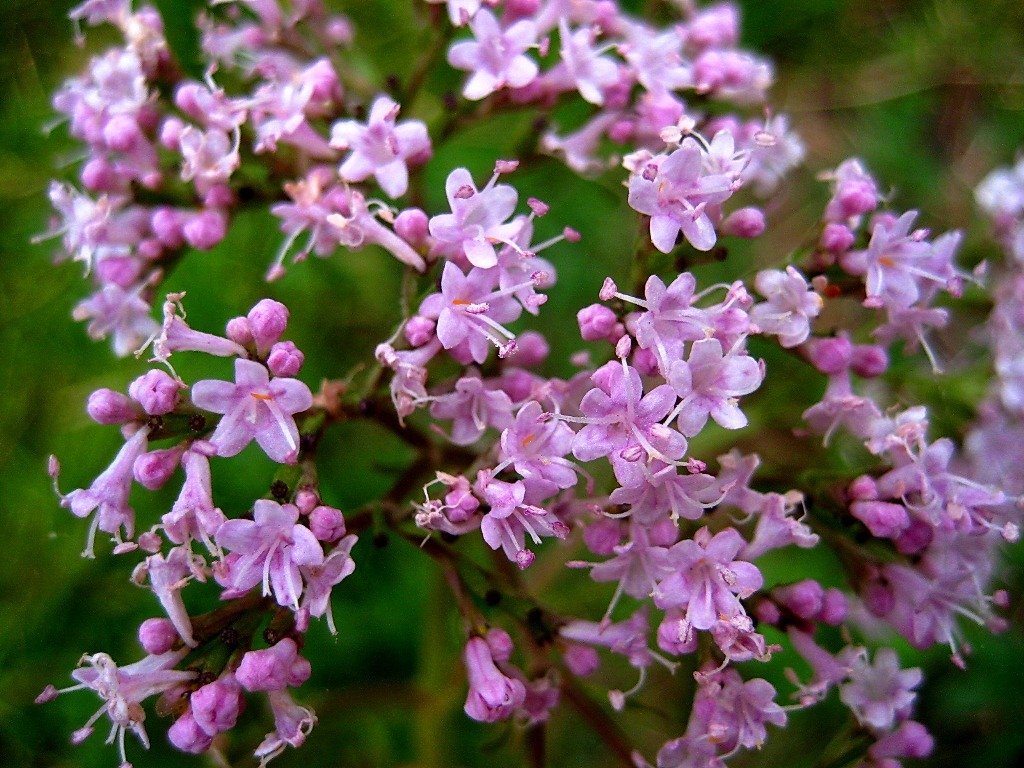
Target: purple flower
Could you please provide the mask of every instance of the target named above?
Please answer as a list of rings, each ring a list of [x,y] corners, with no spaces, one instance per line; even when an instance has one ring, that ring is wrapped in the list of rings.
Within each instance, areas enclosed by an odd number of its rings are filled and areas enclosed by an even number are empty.
[[[303,382],[289,378],[270,378],[267,370],[261,363],[238,358],[235,362],[236,383],[214,380],[204,380],[194,383],[191,398],[197,407],[224,415],[209,440],[216,447],[218,456],[227,457],[236,455],[254,439],[272,460],[282,463],[296,463],[299,449],[299,434],[293,415],[312,407],[312,393]]]
[[[330,599],[332,588],[354,572],[355,564],[350,555],[351,550],[358,539],[353,533],[344,537],[324,559],[321,564],[304,566],[300,568],[306,585],[301,606],[309,615],[317,617],[326,615],[328,627],[332,634],[337,634]]]
[[[512,423],[512,401],[506,393],[500,390],[488,390],[479,375],[467,375],[456,381],[455,392],[437,397],[432,404],[429,412],[437,419],[453,419],[451,441],[458,445],[470,445],[480,438],[488,426],[503,429]]]
[[[270,500],[262,499],[255,502],[253,520],[233,519],[222,524],[216,534],[216,543],[236,555],[219,564],[218,581],[228,589],[227,594],[237,596],[244,594],[262,580],[264,596],[273,593],[279,605],[299,609],[299,597],[303,587],[300,566],[323,566],[324,558],[320,543],[306,526],[298,524],[299,510],[291,504],[282,505]]]
[[[541,405],[535,401],[530,401],[519,410],[513,423],[502,433],[500,441],[502,461],[511,462],[526,484],[545,496],[553,495],[559,489],[570,488],[576,484],[576,466],[563,457],[571,450],[574,433],[567,424],[559,420],[550,420],[543,418]]]
[[[430,151],[430,141],[425,124],[421,121],[407,121],[397,125],[395,121],[399,111],[399,105],[386,96],[379,96],[372,104],[366,126],[351,120],[337,123],[332,127],[331,147],[352,151],[339,168],[341,179],[351,182],[360,182],[373,175],[383,191],[392,198],[400,197],[408,189],[408,163],[422,161]]]
[[[509,483],[491,479],[488,473],[482,472],[478,484],[483,485],[482,494],[491,507],[481,522],[481,533],[486,543],[493,549],[502,548],[507,558],[525,570],[535,559],[534,553],[525,547],[525,538],[528,534],[535,544],[540,544],[542,537],[554,536],[564,540],[569,534],[569,528],[551,512],[526,501],[527,486],[523,482]]]
[[[788,266],[785,272],[774,270],[764,270],[758,273],[755,279],[755,289],[769,301],[754,306],[750,313],[751,319],[764,333],[778,336],[780,344],[786,348],[797,346],[808,338],[810,331],[810,319],[816,317],[823,309],[823,301],[820,295],[809,288],[805,279],[794,267]]]
[[[675,248],[677,235],[681,232],[697,250],[706,251],[713,247],[717,239],[713,223],[705,210],[707,206],[720,204],[732,195],[736,179],[731,174],[721,173],[705,174],[703,169],[704,153],[695,139],[687,136],[677,150],[666,156],[660,155],[650,160],[641,171],[630,178],[628,202],[632,208],[651,217],[650,232],[652,243],[660,252],[669,253]]]
[[[260,759],[259,768],[264,768],[274,758],[279,755],[289,746],[300,747],[318,721],[315,714],[311,709],[297,704],[287,690],[268,691],[267,695],[274,716],[275,730],[267,735],[254,752],[254,756]]]
[[[887,731],[898,722],[909,717],[916,694],[912,692],[922,681],[922,671],[918,668],[901,670],[895,651],[890,648],[883,648],[876,651],[874,665],[868,663],[866,651],[859,654],[853,661],[849,681],[840,687],[840,698],[851,710],[862,725],[874,731]]]
[[[660,583],[655,601],[660,608],[686,606],[686,619],[694,629],[708,630],[722,617],[730,618],[746,613],[738,599],[751,595],[763,586],[763,579],[757,567],[751,563],[735,559],[746,543],[734,528],[727,528],[712,536],[706,527],[699,530],[692,540],[682,540],[670,549],[669,562],[677,570]]]
[[[514,212],[518,199],[516,188],[506,184],[496,184],[498,173],[494,174],[484,189],[478,191],[468,170],[464,168],[457,168],[448,175],[445,186],[447,198],[453,213],[434,216],[429,220],[429,232],[447,252],[454,251],[454,255],[463,254],[473,266],[485,269],[495,266],[498,262],[494,244],[500,242],[509,242],[519,234],[522,224],[505,222]]]
[[[693,437],[703,429],[709,416],[726,429],[739,429],[747,424],[747,418],[737,405],[738,397],[750,393],[759,387],[764,377],[764,365],[748,355],[739,352],[737,344],[724,354],[719,339],[711,338],[693,343],[688,360],[677,361],[670,367],[669,382],[681,399],[673,414],[678,413],[679,428],[686,437]]]
[[[536,44],[537,31],[534,22],[524,19],[513,24],[506,30],[502,30],[495,16],[488,9],[480,9],[469,23],[475,40],[454,43],[448,51],[448,60],[452,66],[472,73],[463,90],[463,97],[472,100],[479,100],[504,87],[521,88],[532,82],[539,72],[536,63],[523,53]]]

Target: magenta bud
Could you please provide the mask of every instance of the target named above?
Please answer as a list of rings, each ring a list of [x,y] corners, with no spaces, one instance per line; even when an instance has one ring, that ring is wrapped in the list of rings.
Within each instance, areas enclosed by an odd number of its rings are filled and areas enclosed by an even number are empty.
[[[203,198],[203,206],[207,208],[215,208],[224,209],[233,207],[236,202],[235,194],[229,186],[225,184],[219,184],[211,187],[206,193]]]
[[[290,340],[273,344],[267,359],[267,365],[273,375],[281,377],[293,377],[299,373],[304,362],[304,355]]]
[[[59,693],[58,689],[50,683],[43,690],[34,700],[34,704],[43,704],[54,700],[58,697]]]
[[[268,350],[279,340],[287,325],[289,318],[289,311],[285,305],[272,299],[262,299],[250,310],[247,316],[252,334],[258,350],[264,352]]]
[[[168,739],[176,749],[191,754],[197,754],[205,752],[212,745],[212,737],[200,728],[190,708],[175,721],[167,731]]]
[[[144,139],[138,125],[132,117],[127,114],[118,114],[109,119],[103,129],[103,135],[104,141],[109,149],[116,152],[129,152],[137,146]]]
[[[425,213],[420,208],[409,208],[400,212],[395,219],[394,224],[395,233],[415,248],[421,247],[426,244],[429,233],[428,227],[429,219]]]
[[[608,130],[608,136],[613,142],[621,144],[628,143],[632,138],[636,129],[635,121],[627,119],[623,119],[615,122]]]
[[[185,223],[182,229],[183,238],[191,246],[199,250],[209,250],[222,241],[226,234],[226,218],[220,213],[213,210],[205,210],[198,213]]]
[[[582,338],[588,341],[594,341],[607,338],[611,333],[618,322],[616,315],[611,309],[601,304],[592,304],[578,311],[577,320]]]
[[[568,643],[562,653],[563,660],[571,673],[577,676],[584,677],[594,673],[600,666],[600,655],[593,647],[575,643]]]
[[[436,325],[435,321],[429,318],[423,317],[418,315],[414,315],[405,323],[404,332],[406,338],[412,346],[417,347],[425,345],[434,338]]]
[[[140,455],[133,464],[133,473],[136,480],[141,485],[149,490],[156,490],[162,487],[171,477],[178,465],[185,448],[183,444],[169,448],[151,451]]]
[[[819,242],[822,248],[826,251],[833,254],[842,254],[849,250],[855,241],[855,237],[852,231],[845,225],[833,222],[829,222],[824,228]]]
[[[163,255],[165,248],[163,244],[156,238],[147,238],[140,241],[137,246],[137,254],[144,259],[150,261],[154,261],[158,259]]]
[[[523,367],[532,367],[542,364],[549,354],[550,347],[546,339],[539,331],[526,331],[516,336],[519,348],[516,364]]]
[[[847,614],[848,606],[846,595],[840,590],[833,588],[828,588],[824,593],[822,598],[821,609],[816,619],[831,626],[839,626],[845,619]]]
[[[346,533],[346,526],[342,512],[335,508],[323,504],[314,508],[309,514],[309,527],[311,531],[318,540],[326,542],[336,541]]]
[[[856,181],[841,185],[837,190],[835,198],[841,218],[847,218],[872,211],[878,206],[878,198],[873,183],[862,181]]]
[[[151,217],[150,224],[154,234],[165,245],[170,248],[179,248],[185,243],[182,231],[182,218],[177,210],[167,207],[156,208]]]
[[[469,691],[463,710],[473,719],[484,722],[491,722],[508,718],[523,704],[526,696],[525,685],[520,681],[506,676],[496,666],[487,643],[482,637],[474,637],[469,639],[464,651],[463,658],[469,681]]]
[[[868,500],[878,500],[879,494],[876,482],[871,476],[863,475],[854,479],[850,484],[847,490],[847,494],[850,499],[859,501]]]
[[[851,368],[857,374],[865,378],[873,378],[881,375],[888,369],[888,357],[885,349],[877,345],[854,345]]]
[[[931,754],[934,748],[934,739],[923,725],[915,721],[905,719],[895,731],[885,735],[869,748],[869,755],[880,764],[887,758],[914,758],[919,759],[927,757]]]
[[[497,627],[489,629],[485,639],[494,661],[501,662],[508,661],[511,657],[514,650],[514,644],[509,634],[504,630]]]
[[[147,414],[155,416],[167,414],[174,410],[178,402],[181,384],[162,369],[153,369],[142,376],[133,381],[129,388],[129,396],[140,404]]]
[[[94,158],[86,163],[81,170],[80,177],[83,185],[89,190],[93,192],[111,191],[118,185],[119,177],[113,166],[103,158]]]
[[[253,345],[254,341],[252,332],[249,321],[246,317],[237,317],[229,320],[226,326],[226,334],[229,339],[244,347],[249,347]]]
[[[177,107],[191,117],[198,120],[203,119],[204,113],[202,109],[199,105],[200,93],[206,89],[199,83],[189,82],[180,86],[174,94],[174,102]]]
[[[512,19],[534,16],[541,7],[541,0],[507,0],[505,4],[505,10],[507,15]]]
[[[779,587],[773,590],[773,596],[794,614],[798,617],[804,619],[810,619],[817,615],[822,607],[824,590],[818,582],[812,579],[807,580]]]
[[[301,685],[308,679],[311,669],[309,661],[299,655],[295,640],[286,637],[270,648],[246,652],[236,672],[237,681],[247,690],[251,692],[280,690]]]
[[[191,713],[199,728],[211,737],[219,733],[227,731],[234,727],[240,713],[244,708],[244,698],[241,692],[241,687],[233,674],[227,673],[223,677],[196,690],[190,697]]]
[[[670,610],[659,625],[657,632],[657,644],[662,650],[673,655],[682,655],[694,652],[697,647],[699,633],[692,629],[678,610]]]
[[[143,415],[137,404],[131,400],[128,396],[110,389],[105,388],[94,391],[90,396],[87,405],[87,414],[97,423],[107,425],[116,425],[125,423],[139,418]]]
[[[874,537],[894,539],[910,525],[910,519],[906,510],[902,505],[879,501],[855,501],[850,506],[850,511],[852,515],[865,524]]]
[[[170,151],[179,151],[180,147],[180,138],[186,124],[180,119],[176,117],[170,117],[164,121],[161,127],[159,138],[160,144]]]
[[[723,235],[729,235],[749,239],[757,238],[763,234],[766,228],[766,224],[763,212],[757,207],[744,207],[733,212],[721,223],[720,230]]]
[[[179,640],[179,636],[172,623],[168,618],[156,617],[143,621],[138,630],[138,640],[141,646],[148,654],[159,655],[171,650]]]
[[[758,622],[768,625],[777,626],[781,620],[782,616],[781,612],[776,604],[768,600],[763,600],[758,602],[754,609],[754,615]]]
[[[319,505],[320,501],[318,494],[308,488],[302,488],[296,492],[293,504],[298,508],[301,514],[308,515]]]
[[[804,344],[803,349],[808,360],[820,371],[828,375],[835,375],[847,370],[851,363],[853,352],[853,346],[847,337],[835,337],[833,338],[812,338]]]

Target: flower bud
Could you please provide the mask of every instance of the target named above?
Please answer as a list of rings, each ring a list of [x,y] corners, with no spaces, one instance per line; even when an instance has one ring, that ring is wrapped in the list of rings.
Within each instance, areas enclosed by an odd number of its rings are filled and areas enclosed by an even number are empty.
[[[162,617],[155,617],[143,621],[138,630],[138,639],[141,646],[147,653],[155,656],[168,652],[179,640],[179,636],[170,620]]]
[[[158,490],[168,481],[178,465],[185,448],[184,444],[170,448],[151,451],[143,454],[136,459],[133,465],[133,475],[138,483],[149,490]]]
[[[906,510],[903,505],[880,501],[856,501],[851,504],[850,509],[851,514],[866,525],[872,535],[881,538],[895,538],[910,525],[910,519]]]
[[[292,377],[298,374],[304,362],[304,355],[291,340],[273,344],[267,359],[267,365],[273,375],[283,377]]]
[[[142,376],[133,381],[128,390],[131,397],[140,404],[148,415],[164,415],[173,411],[178,402],[181,384],[162,369],[153,369]]]
[[[473,637],[467,643],[463,656],[469,680],[469,692],[463,709],[469,717],[482,722],[493,722],[510,717],[516,709],[522,705],[526,695],[525,685],[520,681],[506,676],[496,667],[486,640],[480,637]]]
[[[418,315],[414,315],[405,323],[404,332],[406,338],[412,346],[417,347],[425,345],[434,338],[436,324],[434,320]]]
[[[191,695],[190,702],[192,716],[199,727],[211,737],[234,727],[238,717],[244,706],[244,700],[239,683],[233,674],[228,673],[219,679],[200,688]]]
[[[601,304],[593,304],[580,310],[577,314],[577,319],[581,335],[584,340],[593,341],[608,338],[618,321],[614,311]]]
[[[309,528],[319,541],[330,542],[335,541],[345,534],[346,528],[342,511],[325,505],[321,505],[314,508],[309,514]]]
[[[130,115],[126,114],[115,115],[109,119],[103,129],[103,135],[104,141],[109,149],[115,152],[129,152],[137,146],[144,139],[138,125]]]
[[[511,657],[514,649],[514,645],[510,636],[505,630],[497,627],[490,629],[485,639],[490,650],[492,657],[495,661],[501,662],[508,661]]]
[[[197,754],[205,752],[212,745],[212,737],[200,728],[193,716],[190,708],[172,724],[167,733],[168,739],[176,749],[191,754]]]
[[[779,587],[773,590],[773,596],[794,614],[798,617],[804,619],[812,619],[821,610],[824,590],[818,582],[812,579],[807,580]]]
[[[395,233],[415,248],[423,247],[426,243],[429,233],[428,227],[429,219],[423,211],[417,208],[409,208],[400,212],[395,219],[394,224]]]
[[[250,347],[254,342],[252,332],[249,321],[246,317],[235,317],[228,321],[226,325],[226,333],[227,337],[236,343],[244,347]]]
[[[853,352],[853,346],[847,337],[836,337],[834,338],[812,338],[803,347],[805,355],[809,361],[820,371],[828,375],[835,375],[847,370],[851,363]]]
[[[184,244],[184,238],[182,232],[183,221],[179,211],[169,207],[162,207],[155,210],[150,219],[150,225],[154,233],[161,243],[170,248],[178,248]]]
[[[757,238],[763,234],[766,228],[766,224],[763,212],[757,207],[745,207],[732,212],[720,225],[720,231],[722,235],[729,235],[749,239]]]
[[[122,424],[140,418],[142,414],[137,404],[124,394],[105,388],[93,392],[88,399],[87,412],[90,417],[99,424],[108,425]]]
[[[516,364],[523,367],[530,367],[540,365],[547,357],[550,351],[550,347],[544,336],[536,331],[525,331],[517,336],[518,350]]]
[[[833,254],[842,254],[849,250],[855,241],[855,237],[852,231],[845,225],[833,222],[829,222],[824,228],[819,242],[821,247],[826,251]]]
[[[289,312],[285,305],[271,299],[262,299],[250,310],[247,316],[254,341],[261,352],[265,352],[279,340],[287,325],[289,318]]]
[[[221,213],[211,210],[204,210],[192,217],[182,228],[182,234],[185,241],[192,247],[202,251],[211,249],[223,240],[226,234],[226,219]]]
[[[885,372],[888,366],[888,357],[884,348],[877,345],[854,345],[851,367],[856,374],[865,378],[875,378]]]
[[[837,626],[843,623],[847,614],[847,602],[846,595],[840,590],[833,588],[825,590],[822,599],[822,607],[816,619],[831,626]]]
[[[575,643],[568,643],[562,652],[562,656],[566,666],[572,674],[583,677],[588,676],[597,670],[600,665],[600,655],[593,647]]]
[[[287,687],[300,685],[308,679],[311,671],[310,662],[298,654],[297,645],[293,639],[286,637],[270,648],[246,652],[236,672],[237,681],[249,692],[282,690]]]

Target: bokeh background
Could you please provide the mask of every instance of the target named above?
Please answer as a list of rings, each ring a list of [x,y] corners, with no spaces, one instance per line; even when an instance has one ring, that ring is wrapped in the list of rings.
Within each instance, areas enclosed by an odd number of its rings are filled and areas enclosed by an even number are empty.
[[[49,98],[57,86],[115,38],[101,29],[84,50],[73,45],[67,0],[4,0],[0,20],[0,558],[0,764],[7,766],[113,766],[118,758],[99,733],[76,749],[67,740],[98,706],[90,694],[70,695],[43,707],[30,703],[47,682],[63,685],[81,653],[103,650],[126,662],[140,655],[132,634],[141,620],[160,611],[152,595],[127,583],[130,565],[103,552],[95,562],[79,558],[86,526],[59,507],[45,472],[47,454],[62,458],[65,490],[89,483],[118,448],[118,432],[89,423],[83,408],[88,393],[99,386],[122,387],[145,369],[138,360],[115,360],[106,344],[91,342],[69,312],[86,291],[78,265],[52,263],[56,242],[30,242],[50,225],[46,188],[52,177],[73,179],[80,152],[54,120]],[[964,262],[997,257],[972,202],[971,189],[992,167],[1009,164],[1024,141],[1024,5],[1018,0],[745,0],[743,43],[776,61],[775,107],[787,113],[808,147],[807,162],[772,204],[772,233],[754,250],[739,248],[726,264],[732,272],[749,273],[758,259],[781,259],[810,232],[828,194],[813,176],[849,156],[859,156],[890,191],[894,209],[920,208],[922,226],[965,229]],[[357,572],[336,591],[337,639],[316,625],[306,649],[316,672],[304,695],[321,720],[304,749],[279,757],[279,766],[492,766],[522,764],[519,735],[505,727],[473,724],[460,712],[465,690],[449,596],[428,561],[398,539],[376,548],[366,535],[356,549]],[[210,254],[192,254],[167,287],[187,291],[191,323],[212,331],[268,293],[290,304],[294,320],[289,334],[307,354],[306,381],[340,375],[387,335],[396,315],[397,270],[382,256],[369,251],[301,264],[270,290],[259,281],[280,240],[266,213],[240,216],[227,240]],[[900,644],[902,661],[927,668],[917,716],[931,727],[939,744],[928,766],[1010,767],[1024,761],[1024,620],[1024,553],[1008,548],[1004,579],[1013,596],[1011,631],[997,637],[967,629],[974,651],[965,674],[951,665],[943,649],[918,655]],[[554,339],[555,358],[576,348],[573,312],[593,299],[604,274],[621,274],[632,234],[614,178],[580,181],[553,160],[524,167],[515,180],[521,191],[553,204],[552,227],[568,222],[587,235],[582,246],[551,251],[561,279],[543,318],[567,329]],[[360,48],[352,65],[381,87],[390,73],[401,78],[430,37],[419,0],[352,0],[330,3],[353,16]],[[367,424],[350,424],[334,431],[324,449],[324,497],[346,510],[371,499],[410,458],[396,442]],[[985,373],[985,362],[962,351],[972,338],[965,334],[939,340],[943,356],[971,366],[937,380],[914,365],[898,366],[893,391],[932,402],[935,427],[954,438],[962,434]],[[540,114],[526,114],[514,120],[487,123],[436,149],[425,185],[439,191],[448,169],[463,163],[481,175],[495,159],[528,141]],[[827,766],[824,747],[845,721],[835,702],[799,715],[759,753],[740,757],[735,765]],[[657,734],[681,734],[685,680],[649,688],[625,722],[652,758]],[[564,711],[550,724],[549,765],[614,765],[573,714]],[[220,506],[239,509],[260,494],[272,468],[252,450],[214,478]],[[189,66],[196,66],[196,40],[190,24],[199,0],[154,0],[166,18],[171,43]],[[152,716],[150,754],[129,743],[136,766],[210,765],[167,748],[162,723]],[[268,726],[267,713],[252,705],[229,751],[235,765],[253,765],[243,751],[257,743]],[[762,408],[744,445],[772,455],[777,418]],[[585,593],[579,580],[565,583],[598,616],[608,595]],[[814,402],[821,384],[795,381],[794,402]],[[139,497],[140,516],[152,515],[173,496]],[[605,680],[628,688],[632,672],[609,662]],[[221,368],[196,360],[185,376],[225,375]],[[804,565],[777,562],[775,578],[800,577]],[[459,81],[442,73],[427,85],[437,93]],[[980,321],[986,305],[975,296],[971,305]],[[775,675],[782,696],[790,689]]]

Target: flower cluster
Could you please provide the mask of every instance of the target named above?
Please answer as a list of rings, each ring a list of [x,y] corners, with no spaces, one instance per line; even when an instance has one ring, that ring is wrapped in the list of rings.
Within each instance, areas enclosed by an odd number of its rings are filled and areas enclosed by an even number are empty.
[[[737,47],[740,15],[731,3],[681,4],[682,18],[662,28],[631,16],[610,1],[450,0],[417,7],[439,25],[435,64],[469,73],[439,124],[415,111],[428,70],[413,75],[407,88],[367,86],[346,54],[354,29],[317,0],[213,2],[199,20],[206,77],[191,81],[179,71],[156,10],[124,0],[86,0],[70,13],[76,23],[115,25],[126,39],[61,88],[54,103],[87,151],[77,186],[55,182],[50,193],[67,258],[83,263],[94,292],[72,311],[93,338],[111,338],[117,355],[150,354],[152,366],[123,392],[99,388],[86,404],[93,421],[120,428],[124,446],[89,486],[57,495],[76,517],[91,518],[85,554],[94,558],[98,533],[110,535],[114,554],[138,556],[131,580],[153,592],[164,612],[138,628],[145,659],[120,667],[104,652],[84,656],[71,690],[92,689],[104,705],[73,738],[81,742],[106,713],[125,765],[127,730],[148,747],[144,700],[175,716],[167,737],[182,752],[218,751],[251,696],[265,694],[275,725],[253,753],[262,764],[307,740],[318,718],[291,696],[313,673],[302,653],[312,618],[338,633],[331,592],[354,571],[357,537],[372,529],[415,542],[446,576],[462,621],[466,716],[532,727],[566,704],[601,722],[633,704],[653,679],[685,667],[697,680],[687,724],[636,746],[597,726],[615,751],[638,766],[718,768],[836,690],[857,737],[849,759],[869,768],[929,754],[934,740],[912,714],[921,670],[902,669],[894,650],[872,640],[883,623],[921,649],[943,643],[962,666],[961,616],[1000,631],[1008,595],[992,588],[998,544],[1018,538],[1020,484],[1003,480],[1021,445],[1020,303],[1024,278],[1011,266],[997,291],[990,329],[998,376],[961,458],[948,437],[931,438],[926,404],[907,403],[887,376],[894,341],[940,365],[926,338],[946,324],[968,276],[954,265],[962,234],[914,229],[919,213],[887,211],[878,184],[860,161],[848,159],[823,176],[832,190],[812,240],[722,283],[704,279],[705,260],[728,260],[731,240],[760,238],[770,223],[762,204],[804,155],[785,115],[766,113],[771,64]],[[352,371],[334,371],[315,394],[301,378],[305,354],[284,335],[292,315],[280,301],[263,299],[216,335],[186,323],[182,292],[167,293],[160,322],[150,315],[157,291],[180,259],[220,243],[243,205],[264,207],[282,231],[266,279],[283,279],[287,262],[363,249],[391,254],[404,274],[400,322]],[[572,335],[552,327],[521,331],[518,322],[542,315],[562,258],[580,258],[582,236],[549,203],[529,195],[520,162],[549,162],[555,154],[576,172],[613,174],[643,236],[631,264],[605,281],[575,319],[583,350],[550,376],[551,341]],[[345,513],[324,498],[319,474],[345,471],[320,459],[319,443],[332,426],[369,421],[400,437],[417,457],[378,498]],[[486,182],[466,165],[421,174],[439,144],[479,117],[576,103],[584,121],[569,133],[544,132],[522,160],[496,159]],[[990,176],[976,194],[1016,262],[1020,261],[1024,183],[1019,169]],[[261,453],[274,467],[271,481],[240,504],[215,492],[211,467]],[[841,588],[822,576],[781,582],[764,563],[831,546],[847,569]],[[563,566],[568,595],[589,580],[600,585],[603,613],[525,587],[541,560]],[[811,675],[789,671],[789,705],[760,669],[781,651],[805,661]],[[183,351],[232,360],[233,373],[186,383]],[[148,517],[129,503],[135,485],[156,491],[181,481],[171,507]],[[783,359],[811,384],[800,409],[788,408]],[[191,616],[181,593],[191,587],[217,592],[220,608]],[[810,465],[782,456],[773,442],[788,432]],[[636,684],[619,685],[621,663],[599,670],[607,654],[624,657]],[[606,694],[609,714],[583,690],[585,677]]]

